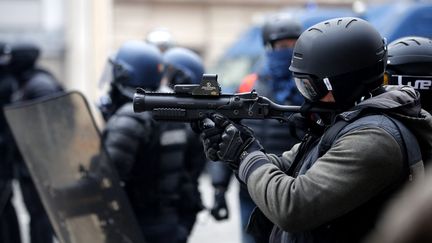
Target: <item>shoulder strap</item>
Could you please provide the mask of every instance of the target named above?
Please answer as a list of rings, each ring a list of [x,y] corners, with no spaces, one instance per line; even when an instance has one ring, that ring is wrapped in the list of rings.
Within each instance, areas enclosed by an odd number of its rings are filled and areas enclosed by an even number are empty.
[[[387,114],[383,113],[381,114],[385,116],[390,119],[397,129],[400,134],[400,138],[395,138],[402,150],[405,158],[408,163],[407,165],[409,169],[410,180],[417,178],[422,177],[424,170],[424,168],[422,160],[420,147],[416,138],[409,130],[405,125],[395,118]],[[319,153],[318,157],[320,157],[326,153],[331,147],[336,138],[342,129],[343,129],[349,124],[360,118],[375,114],[377,113],[366,113],[349,122],[344,120],[339,120],[331,127],[325,132],[318,146]]]
[[[424,176],[424,165],[423,163],[421,149],[417,139],[411,131],[401,122],[395,118],[390,116],[386,115],[393,123],[397,128],[401,136],[399,144],[401,148],[404,152],[404,157],[408,164],[407,164],[409,171],[409,181],[416,180]]]
[[[324,133],[319,145],[318,152],[318,157],[320,157],[326,153],[331,147],[333,143],[337,136],[343,128],[347,126],[350,122],[343,120],[339,120],[331,127]]]
[[[307,133],[303,139],[300,145],[297,153],[292,163],[286,172],[286,174],[291,176],[296,177],[303,163],[303,161],[306,155],[306,153],[319,139],[319,137],[314,135],[310,133]]]
[[[364,112],[356,117],[348,121],[342,119],[337,121],[336,123],[325,131],[320,142],[318,146],[319,146],[318,150],[319,152],[318,157],[320,157],[326,153],[331,147],[333,143],[338,135],[348,124],[352,123],[360,118],[368,116],[377,114],[377,112],[373,110],[368,111],[370,112]]]

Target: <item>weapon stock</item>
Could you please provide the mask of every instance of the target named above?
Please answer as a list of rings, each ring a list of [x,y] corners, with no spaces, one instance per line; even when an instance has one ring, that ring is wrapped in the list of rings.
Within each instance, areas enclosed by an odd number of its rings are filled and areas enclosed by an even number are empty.
[[[189,122],[206,118],[208,114],[215,113],[219,113],[232,120],[251,119],[276,119],[280,121],[287,121],[289,116],[293,113],[301,112],[301,107],[276,104],[266,97],[260,96],[254,91],[249,93],[221,94],[219,85],[217,82],[217,75],[211,74],[204,74],[201,85],[175,85],[173,93],[166,93],[148,92],[142,89],[138,88],[134,96],[133,104],[135,112],[151,111],[155,120]]]

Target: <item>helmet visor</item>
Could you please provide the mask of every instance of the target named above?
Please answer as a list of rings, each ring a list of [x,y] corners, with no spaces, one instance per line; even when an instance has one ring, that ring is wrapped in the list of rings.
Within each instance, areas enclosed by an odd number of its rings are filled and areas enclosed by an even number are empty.
[[[122,63],[117,62],[119,61],[114,60],[114,58],[110,57],[105,65],[103,72],[99,81],[99,89],[104,90],[104,87],[111,87],[109,86],[113,83],[125,84],[130,78],[130,74],[126,67],[125,68],[126,64]]]
[[[108,59],[105,65],[102,73],[98,83],[98,86],[100,90],[106,90],[106,88],[110,86],[110,84],[114,81],[113,68],[113,62],[111,58],[108,58]]]
[[[316,88],[312,79],[312,77],[308,76],[295,76],[294,78],[296,86],[299,91],[303,96],[305,98],[310,101],[315,102],[319,100],[322,96],[318,91]]]

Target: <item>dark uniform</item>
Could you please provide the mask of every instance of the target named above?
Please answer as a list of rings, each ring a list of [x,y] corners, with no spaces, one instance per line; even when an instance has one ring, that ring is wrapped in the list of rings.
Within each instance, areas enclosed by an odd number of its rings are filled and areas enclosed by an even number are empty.
[[[155,122],[149,113],[134,113],[132,109],[132,103],[127,103],[115,113],[108,122],[103,137],[105,146],[119,173],[125,189],[146,239],[150,242],[177,242],[187,236],[186,228],[181,228],[179,206],[185,205],[193,210],[199,210],[200,205],[195,205],[188,196],[188,184],[192,183],[184,165],[187,160],[185,151],[187,147],[187,131],[184,124],[166,123]]]
[[[11,145],[13,145],[13,139],[9,129],[3,112],[1,112],[0,119],[0,154],[2,155],[0,161],[0,241],[6,243],[17,243],[21,242],[18,221],[15,209],[12,204],[13,188],[12,190],[13,169],[13,165],[11,157],[12,155]],[[7,73],[4,67],[0,67],[0,104],[2,107],[10,103],[12,93],[16,84],[14,77]]]
[[[183,182],[183,191],[185,199],[181,201],[179,206],[180,222],[187,231],[187,235],[189,236],[195,223],[198,212],[205,208],[202,204],[201,197],[198,186],[198,180],[206,164],[206,160],[203,151],[202,144],[198,135],[191,130],[189,126],[186,126],[187,138],[187,143],[185,152],[184,165],[186,172],[186,176],[190,178],[189,182]],[[204,70],[203,60],[194,52],[188,49],[180,47],[172,47],[163,54],[163,58],[165,69],[164,78],[162,84],[171,88],[175,85],[186,84],[200,84]],[[186,238],[181,242],[186,242],[188,238]]]
[[[13,102],[21,102],[48,96],[63,91],[63,89],[57,80],[46,70],[35,67],[35,63],[39,55],[39,49],[32,45],[16,45],[12,47],[12,57],[10,69],[18,82],[18,88],[14,93],[12,97]],[[53,241],[53,230],[39,197],[27,167],[17,147],[15,147],[13,158],[17,178],[18,178],[23,197],[23,199],[30,217],[30,238],[32,243],[48,243]]]
[[[135,86],[155,91],[159,85],[162,75],[162,57],[157,48],[143,42],[131,41],[124,44],[119,50],[115,58],[110,61],[113,78],[110,82],[112,88],[117,89],[116,93],[120,94],[121,99],[111,99],[114,107],[120,107],[110,116],[103,134],[103,143],[119,175],[146,240],[151,243],[180,242],[186,242],[188,236],[193,224],[183,216],[193,212],[193,217],[202,207],[197,187],[197,181],[199,173],[194,165],[198,160],[194,159],[197,150],[194,144],[188,143],[189,136],[197,136],[184,124],[155,122],[150,112],[134,113],[131,99]],[[202,152],[201,143],[197,143]],[[203,153],[200,161],[204,161]]]

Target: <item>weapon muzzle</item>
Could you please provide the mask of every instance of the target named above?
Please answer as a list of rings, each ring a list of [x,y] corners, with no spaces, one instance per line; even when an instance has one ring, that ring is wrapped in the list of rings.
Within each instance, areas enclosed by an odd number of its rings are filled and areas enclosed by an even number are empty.
[[[138,88],[137,89],[135,95],[134,93],[133,102],[133,106],[134,112],[141,112],[145,111],[145,99],[146,93],[144,89]]]

